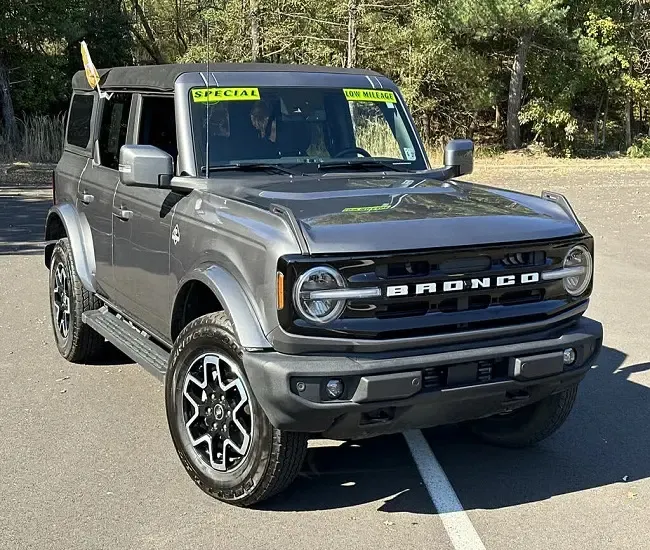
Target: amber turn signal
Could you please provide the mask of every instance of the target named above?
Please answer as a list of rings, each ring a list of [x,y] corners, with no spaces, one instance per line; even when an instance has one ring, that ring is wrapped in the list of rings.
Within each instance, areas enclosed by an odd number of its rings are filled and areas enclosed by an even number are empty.
[[[285,294],[284,289],[284,276],[282,272],[278,272],[276,281],[277,303],[277,310],[281,310],[284,309],[284,298]]]

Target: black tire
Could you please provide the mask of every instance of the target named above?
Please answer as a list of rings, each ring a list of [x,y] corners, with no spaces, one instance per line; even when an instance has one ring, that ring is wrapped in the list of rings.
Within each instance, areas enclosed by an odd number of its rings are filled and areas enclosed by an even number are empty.
[[[65,359],[72,362],[82,363],[94,358],[104,349],[104,339],[92,329],[82,322],[82,314],[86,311],[94,310],[100,308],[102,304],[94,294],[85,289],[78,276],[68,238],[63,238],[57,242],[53,251],[50,267],[49,287],[50,293],[50,305],[52,325],[58,350]],[[54,291],[57,287],[57,276],[63,272],[67,280],[68,316],[69,321],[67,331],[63,331],[57,319],[57,296],[61,295]]]
[[[307,449],[307,434],[280,431],[272,425],[259,405],[246,377],[242,363],[242,355],[232,323],[224,311],[203,316],[189,323],[179,335],[172,350],[166,377],[165,397],[168,422],[172,440],[183,465],[190,476],[199,487],[210,496],[224,502],[243,507],[251,506],[280,492],[290,485],[300,471]],[[232,471],[220,471],[206,461],[206,456],[213,460],[213,446],[221,444],[223,455],[217,454],[226,463],[226,445],[220,441],[220,428],[210,437],[211,445],[208,451],[197,444],[195,435],[194,446],[187,425],[193,422],[188,420],[187,401],[184,393],[189,371],[209,354],[219,354],[228,368],[235,371],[235,378],[240,378],[248,395],[246,402],[249,409],[242,409],[250,414],[250,437],[247,453],[237,458],[239,462]],[[198,427],[208,431],[199,421],[205,417],[199,415]],[[204,364],[204,381],[208,381],[208,373]],[[208,427],[212,421],[207,417],[203,420]],[[219,402],[212,393],[213,404]],[[236,408],[231,410],[234,421]],[[228,438],[232,426],[228,426]],[[203,414],[209,414],[209,407]],[[196,414],[200,411],[197,405]]]
[[[550,396],[534,404],[515,411],[506,415],[495,416],[480,420],[472,424],[472,431],[484,441],[494,445],[512,448],[522,448],[534,445],[550,436],[560,428],[566,420],[570,413],[576,400],[578,386],[577,384],[564,391]]]

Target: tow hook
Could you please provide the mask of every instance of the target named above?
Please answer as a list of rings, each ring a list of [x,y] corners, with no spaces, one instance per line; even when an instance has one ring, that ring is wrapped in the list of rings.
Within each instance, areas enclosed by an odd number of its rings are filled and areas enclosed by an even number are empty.
[[[511,412],[515,409],[520,407],[522,402],[528,401],[531,397],[529,392],[525,390],[519,390],[513,391],[506,392],[506,399],[502,402],[503,412]]]

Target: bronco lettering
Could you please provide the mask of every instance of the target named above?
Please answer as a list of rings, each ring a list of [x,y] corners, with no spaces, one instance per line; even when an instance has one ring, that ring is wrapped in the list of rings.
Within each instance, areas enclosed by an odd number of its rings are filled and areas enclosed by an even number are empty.
[[[444,293],[489,288],[495,288],[536,283],[540,282],[540,274],[535,272],[517,275],[510,275],[495,277],[486,277],[467,279],[461,279],[446,281],[441,284],[433,282],[429,283],[417,284],[412,291],[408,285],[399,285],[387,287],[386,292],[387,297],[407,296],[412,295],[416,296],[436,294],[440,292]]]

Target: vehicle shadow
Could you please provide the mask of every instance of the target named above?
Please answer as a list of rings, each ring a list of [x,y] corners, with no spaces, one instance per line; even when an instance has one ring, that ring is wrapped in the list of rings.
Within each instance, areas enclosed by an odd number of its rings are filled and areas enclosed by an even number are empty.
[[[287,490],[276,497],[259,505],[259,509],[278,511],[308,511],[334,509],[374,503],[379,511],[390,512],[409,512],[423,514],[434,513],[428,494],[413,463],[403,435],[390,435],[366,440],[314,447],[310,448],[300,476]]]
[[[520,450],[502,449],[477,443],[466,431],[455,429],[427,430],[425,435],[466,509],[493,509],[546,500],[554,496],[621,483],[630,483],[650,477],[650,422],[650,389],[630,378],[636,374],[650,371],[650,361],[622,367],[627,354],[604,346],[596,366],[590,371],[580,388],[576,405],[566,424],[555,435],[533,448]]]
[[[31,194],[19,191],[3,190],[0,196],[0,255],[27,255],[42,254],[44,246],[44,230],[47,213],[52,204],[52,199],[41,194]]]
[[[102,350],[101,354],[85,363],[86,366],[91,367],[113,367],[136,364],[134,361],[111,343],[106,341]]]
[[[466,509],[493,509],[546,500],[554,496],[620,483],[626,478],[629,483],[650,477],[650,421],[650,389],[629,379],[631,375],[650,370],[650,363],[621,367],[627,355],[615,349],[604,347],[597,364],[588,374],[580,389],[577,403],[568,421],[555,435],[533,448],[521,450],[502,449],[480,443],[464,427],[454,426],[425,430],[424,434]],[[278,511],[299,511],[341,508],[370,503],[387,512],[436,513],[402,436],[395,435],[336,446],[310,448],[301,476],[288,491],[262,505],[263,509]]]

